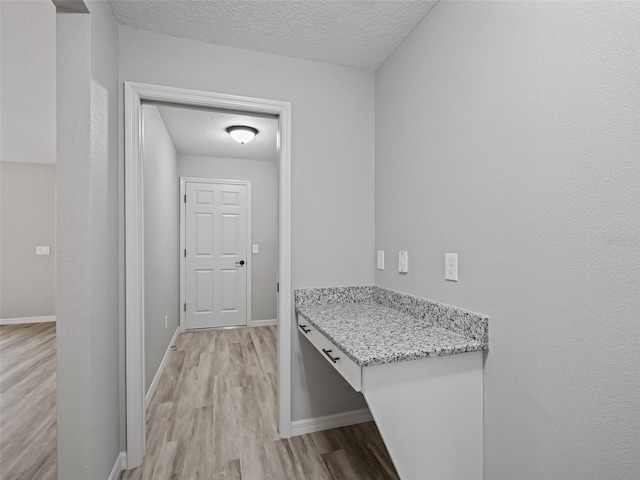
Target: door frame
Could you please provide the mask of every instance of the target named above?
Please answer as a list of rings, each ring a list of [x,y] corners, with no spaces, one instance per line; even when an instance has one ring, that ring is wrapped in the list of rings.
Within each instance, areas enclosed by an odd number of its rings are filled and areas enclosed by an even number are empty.
[[[240,185],[246,187],[246,201],[247,205],[246,212],[246,250],[245,255],[246,259],[246,321],[245,326],[249,327],[252,326],[252,304],[251,300],[252,294],[251,286],[252,282],[252,267],[251,244],[252,240],[251,221],[251,181],[242,180],[220,179],[215,179],[196,177],[180,177],[180,248],[179,252],[180,264],[180,305],[186,304],[186,261],[185,257],[182,253],[186,247],[186,202],[182,200],[186,194],[186,183],[200,183],[226,185]],[[184,308],[180,308],[179,326],[181,334],[186,331],[186,313]]]
[[[280,437],[288,438],[291,433],[291,339],[292,317],[291,256],[291,103],[285,102],[133,82],[124,82],[124,165],[125,183],[124,187],[125,227],[125,348],[127,468],[135,468],[142,463],[145,447],[144,336],[144,262],[142,144],[142,101],[161,102],[190,106],[208,107],[253,113],[270,114],[278,117],[278,227],[279,237],[278,280],[279,284],[278,305],[278,420]]]

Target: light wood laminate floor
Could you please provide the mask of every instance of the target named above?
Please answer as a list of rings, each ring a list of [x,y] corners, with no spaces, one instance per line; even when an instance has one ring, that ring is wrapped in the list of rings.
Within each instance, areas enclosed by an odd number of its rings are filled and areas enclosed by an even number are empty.
[[[56,480],[56,323],[40,323],[38,324],[10,325],[0,326],[0,479],[5,480]]]
[[[125,472],[123,480],[192,480],[199,479],[228,480],[299,479],[322,480],[399,479],[374,422],[285,439],[279,438],[277,431],[276,327],[254,328],[187,333],[179,335],[176,348],[171,353],[147,412],[147,449],[143,464],[138,468]]]

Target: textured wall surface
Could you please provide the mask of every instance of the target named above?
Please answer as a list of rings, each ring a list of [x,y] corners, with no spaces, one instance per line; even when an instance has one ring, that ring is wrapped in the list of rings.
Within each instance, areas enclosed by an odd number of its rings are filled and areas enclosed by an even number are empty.
[[[156,106],[143,105],[144,128],[143,132],[144,238],[145,243],[144,274],[145,289],[144,294],[145,322],[145,392],[149,389],[171,340],[179,323],[179,296],[180,292],[179,277],[179,192],[178,159],[174,145]],[[167,318],[167,327],[165,327],[165,314]]]
[[[251,226],[252,244],[259,244],[259,254],[250,254],[248,261],[252,262],[251,287],[252,320],[268,320],[277,318],[277,296],[276,292],[278,247],[278,212],[277,165],[276,161],[231,159],[184,155],[178,155],[178,172],[181,177],[199,177],[217,179],[251,180],[251,211],[252,219]]]
[[[584,2],[444,2],[440,2],[376,73],[376,248],[386,250],[391,266],[376,275],[376,284],[490,315],[490,343],[485,365],[485,478],[492,480],[588,480],[640,478],[640,402],[640,200],[640,3]],[[444,252],[459,253],[459,283],[444,281]],[[409,274],[397,274],[397,251],[409,250]]]
[[[90,107],[91,43],[90,20],[86,15],[57,14],[55,19],[57,34],[57,179],[58,183],[57,202],[57,222],[56,307],[58,322],[56,327],[57,397],[57,426],[58,478],[89,478],[91,474],[92,419],[93,411],[91,403],[92,366],[91,315],[91,257],[90,234],[91,196],[90,161]]]
[[[0,165],[1,193],[0,231],[2,232],[0,281],[0,318],[51,316],[55,315],[55,211],[56,165],[1,161]],[[50,256],[40,256],[35,255],[36,246],[50,246]]]
[[[120,451],[126,450],[119,437],[119,420],[125,416],[123,406],[119,404],[120,396],[120,330],[124,317],[120,316],[119,275],[119,149],[120,134],[118,127],[120,85],[117,71],[119,47],[118,28],[106,1],[85,1],[91,13],[91,141],[92,145],[91,188],[91,200],[92,222],[91,226],[92,278],[92,360],[95,368],[92,377],[92,405],[94,409],[92,420],[93,441],[92,460],[92,472],[96,479],[108,476]]]
[[[119,187],[118,72],[118,32],[116,23],[106,2],[87,2],[91,14],[56,14],[58,163],[57,294],[57,344],[58,478],[79,479],[107,478],[124,446],[120,442],[120,419],[125,417],[120,400],[120,327],[123,319],[119,316],[119,238],[118,191]]]
[[[235,49],[124,28],[120,28],[120,76],[125,80],[292,102],[292,288],[372,284],[374,277],[372,254],[374,245],[374,72]],[[294,420],[321,416],[364,407],[364,400],[322,359],[308,342],[300,343],[295,328],[292,333],[292,416]]]

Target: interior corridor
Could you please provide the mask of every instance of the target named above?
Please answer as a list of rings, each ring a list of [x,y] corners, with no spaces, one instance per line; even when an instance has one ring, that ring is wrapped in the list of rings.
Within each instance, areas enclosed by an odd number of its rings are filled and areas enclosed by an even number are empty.
[[[144,462],[139,468],[125,472],[123,480],[204,479],[226,480],[231,479],[257,480],[268,479],[316,479],[323,480],[394,479],[398,478],[382,440],[373,422],[280,440],[277,430],[277,347],[276,327],[267,327],[214,330],[181,334],[171,352],[156,391],[147,410],[147,441]]]

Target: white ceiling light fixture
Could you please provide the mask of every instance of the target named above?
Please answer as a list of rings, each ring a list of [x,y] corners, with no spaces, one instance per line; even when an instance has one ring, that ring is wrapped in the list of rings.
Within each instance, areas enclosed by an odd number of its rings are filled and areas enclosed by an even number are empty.
[[[248,126],[241,126],[237,125],[235,126],[231,126],[226,128],[227,133],[228,132],[232,139],[241,144],[245,144],[251,142],[258,133],[258,130],[252,127]]]

